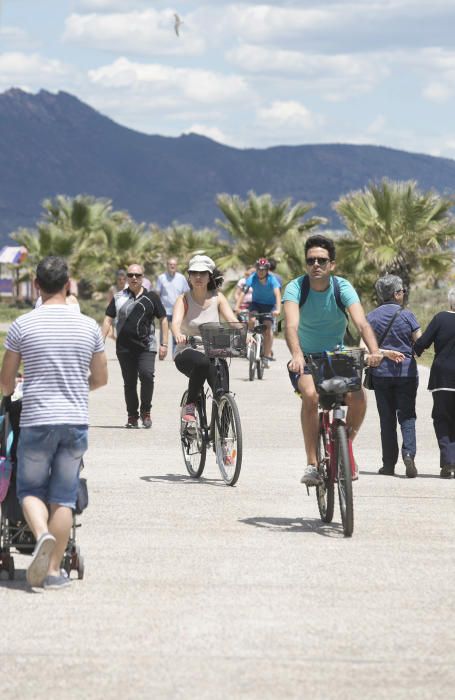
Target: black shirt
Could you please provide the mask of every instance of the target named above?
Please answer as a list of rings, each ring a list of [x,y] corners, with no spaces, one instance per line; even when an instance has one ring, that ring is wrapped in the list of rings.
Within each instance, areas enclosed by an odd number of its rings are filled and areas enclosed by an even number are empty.
[[[428,388],[429,390],[440,389],[455,389],[455,313],[444,311],[434,316],[424,333],[416,342],[414,346],[415,353],[420,356],[424,350],[428,348],[434,343],[435,357],[431,367]]]
[[[156,353],[157,347],[155,336],[154,318],[162,319],[166,316],[166,312],[158,295],[152,291],[145,292],[136,297],[131,289],[127,288],[116,293],[106,309],[106,316],[116,319],[117,341],[117,351],[148,350]]]

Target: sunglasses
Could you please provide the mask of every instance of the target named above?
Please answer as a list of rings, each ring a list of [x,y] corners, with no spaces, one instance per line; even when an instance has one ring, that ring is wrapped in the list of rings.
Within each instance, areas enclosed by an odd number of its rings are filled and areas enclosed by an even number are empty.
[[[406,288],[402,288],[398,290],[397,289],[396,293],[401,293],[406,294],[407,290]]]
[[[127,273],[127,277],[130,278],[141,278],[143,275],[143,273]]]
[[[306,264],[309,266],[313,266],[316,264],[323,268],[330,262],[330,258],[329,258],[310,257],[306,259]]]

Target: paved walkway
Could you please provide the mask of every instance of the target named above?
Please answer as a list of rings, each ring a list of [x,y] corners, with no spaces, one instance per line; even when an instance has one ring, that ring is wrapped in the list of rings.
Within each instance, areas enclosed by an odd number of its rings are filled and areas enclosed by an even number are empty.
[[[153,430],[125,431],[120,373],[110,342],[110,385],[91,396],[91,433],[85,473],[89,481],[90,505],[83,517],[78,539],[86,562],[86,577],[64,592],[30,592],[25,585],[26,558],[17,555],[18,579],[11,583],[0,581],[0,659],[2,700],[13,698],[193,698],[197,699],[365,698],[446,698],[452,694],[455,681],[455,616],[452,598],[455,569],[455,481],[441,481],[431,418],[431,399],[425,389],[427,370],[423,369],[418,401],[418,480],[377,476],[380,455],[378,419],[371,396],[367,419],[355,448],[362,475],[355,487],[355,529],[353,539],[343,539],[337,507],[333,525],[321,525],[314,495],[309,499],[299,481],[304,462],[298,419],[299,401],[293,396],[284,373],[287,352],[282,341],[275,344],[278,358],[261,382],[248,383],[246,362],[234,361],[231,373],[244,427],[244,464],[238,485],[233,490],[222,484],[212,455],[200,482],[186,477],[178,439],[178,400],[186,382],[169,361],[158,364]]]

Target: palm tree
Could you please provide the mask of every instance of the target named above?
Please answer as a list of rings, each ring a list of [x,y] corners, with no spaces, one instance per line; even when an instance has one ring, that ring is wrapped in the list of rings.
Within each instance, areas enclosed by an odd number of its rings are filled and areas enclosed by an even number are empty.
[[[221,194],[217,197],[217,204],[225,217],[226,221],[217,220],[217,224],[228,232],[234,244],[231,251],[223,264],[236,267],[251,265],[258,257],[280,257],[284,245],[283,241],[289,232],[293,232],[294,240],[298,240],[298,232],[307,231],[326,221],[321,218],[313,217],[302,223],[303,218],[313,207],[312,203],[299,202],[293,206],[290,198],[286,198],[277,202],[273,200],[270,194],[257,195],[253,192],[249,192],[247,202],[235,195]]]
[[[215,230],[209,229],[194,230],[191,225],[183,225],[175,224],[163,231],[158,229],[154,229],[154,240],[161,259],[161,263],[163,267],[167,259],[174,256],[180,260],[182,265],[187,263],[192,256],[196,254],[204,254],[214,259],[217,264],[227,255],[229,248],[228,243],[220,239],[219,233]]]
[[[399,275],[407,288],[420,277],[434,281],[436,276],[446,277],[452,266],[452,254],[447,246],[455,236],[455,220],[449,213],[455,202],[432,191],[424,192],[419,191],[415,182],[397,182],[384,179],[378,184],[372,183],[365,190],[351,193],[341,198],[334,206],[350,232],[338,242],[338,268],[353,282],[360,292],[364,291],[371,297],[374,283],[378,276],[389,273]]]

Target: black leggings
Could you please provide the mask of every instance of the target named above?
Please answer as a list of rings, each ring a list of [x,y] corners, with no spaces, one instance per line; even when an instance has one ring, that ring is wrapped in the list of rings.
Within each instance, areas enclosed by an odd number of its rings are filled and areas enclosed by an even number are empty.
[[[175,364],[178,370],[189,378],[188,391],[188,403],[195,403],[201,391],[205,381],[207,380],[213,392],[214,391],[216,376],[216,371],[214,366],[205,354],[191,348],[187,348],[180,353],[175,357]]]

